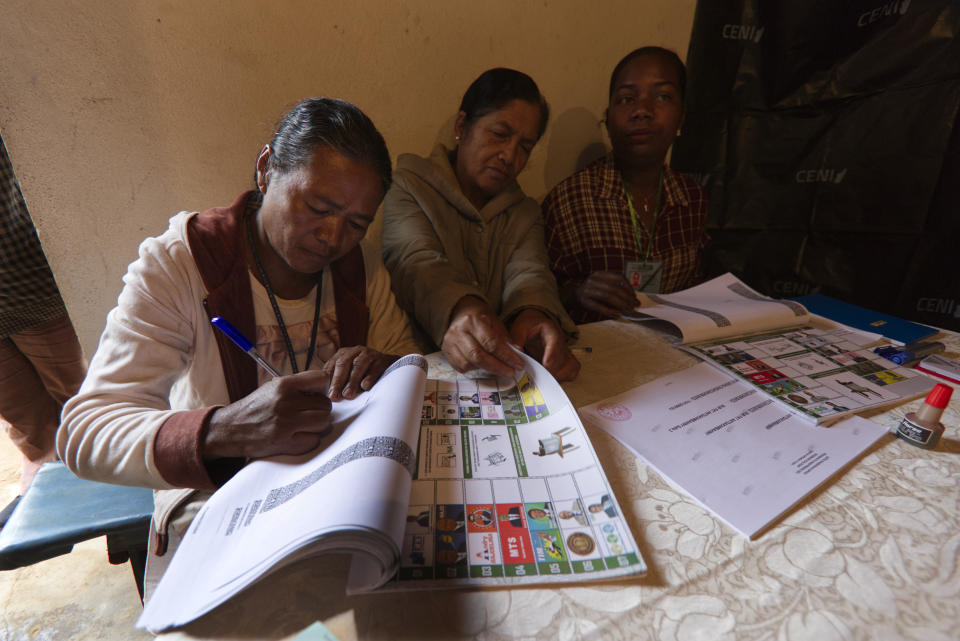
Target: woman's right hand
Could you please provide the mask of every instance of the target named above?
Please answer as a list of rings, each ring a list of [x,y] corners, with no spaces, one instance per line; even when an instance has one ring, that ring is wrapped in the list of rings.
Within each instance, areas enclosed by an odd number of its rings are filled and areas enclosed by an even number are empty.
[[[466,372],[473,369],[482,369],[500,376],[509,377],[525,367],[522,359],[511,347],[511,339],[505,327],[493,310],[481,299],[468,295],[459,300],[451,314],[451,320],[442,340],[441,348],[449,363],[459,372]]]
[[[318,447],[331,428],[330,416],[331,402],[326,395],[331,377],[322,370],[311,370],[293,375],[275,378],[261,386],[244,398],[214,411],[210,418],[203,442],[202,457],[207,460],[236,457],[259,458],[276,455],[294,455],[306,453]]]
[[[565,302],[572,302],[574,306],[612,318],[618,318],[624,313],[634,310],[638,304],[634,291],[622,273],[614,272],[593,272],[586,279],[569,283],[562,292]]]

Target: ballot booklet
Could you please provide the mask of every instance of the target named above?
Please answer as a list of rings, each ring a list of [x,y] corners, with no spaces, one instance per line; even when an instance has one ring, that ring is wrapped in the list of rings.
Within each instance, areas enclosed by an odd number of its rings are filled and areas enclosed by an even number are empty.
[[[557,382],[536,362],[523,355],[525,371],[512,378],[428,380],[426,359],[412,354],[396,362],[370,391],[353,400],[333,404],[332,418],[336,440],[317,453],[296,457],[277,457],[252,462],[216,492],[199,511],[136,625],[156,632],[183,625],[223,603],[271,571],[321,553],[352,554],[348,592],[472,586],[515,586],[538,583],[591,581],[642,573],[647,569],[581,421]]]
[[[695,342],[718,339],[807,324],[811,321],[811,316],[804,306],[794,301],[770,298],[756,292],[729,272],[700,285],[670,294],[637,293],[639,305],[634,312],[623,315],[627,319],[642,323],[674,342],[686,344]]]
[[[882,336],[823,319],[813,318],[803,306],[795,301],[774,299],[759,294],[728,272],[700,285],[670,295],[640,294],[641,306],[627,318],[645,323],[684,350],[706,361],[776,400],[789,410],[818,424],[828,423],[854,413],[915,398],[929,391],[933,385],[913,370],[896,365],[868,349]]]
[[[933,386],[930,380],[910,368],[899,366],[857,343],[862,334],[844,327],[826,329],[804,326],[795,329],[775,331],[681,346],[684,350],[700,358],[769,396],[791,411],[818,424],[831,423],[841,417],[870,409],[902,402],[927,393]]]
[[[660,474],[748,538],[755,537],[796,504],[846,466],[887,433],[885,427],[859,417],[849,417],[826,429],[793,414],[753,387],[729,377],[704,362],[580,409],[583,421],[605,430],[657,470]]]

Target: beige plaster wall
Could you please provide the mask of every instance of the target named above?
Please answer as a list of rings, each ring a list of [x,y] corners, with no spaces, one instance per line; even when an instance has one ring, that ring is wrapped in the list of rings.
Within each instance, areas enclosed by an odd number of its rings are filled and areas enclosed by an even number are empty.
[[[480,72],[494,66],[512,66],[533,75],[553,107],[553,120],[520,180],[527,192],[539,200],[557,182],[602,151],[601,118],[610,69],[623,54],[642,44],[664,44],[685,57],[696,0],[603,0],[591,3],[574,0],[430,0],[334,2],[327,0],[6,0],[0,20],[0,125],[47,254],[87,353],[91,353],[122,285],[121,278],[143,237],[162,233],[170,216],[180,210],[226,205],[251,184],[255,157],[279,116],[299,98],[326,94],[352,101],[366,111],[382,131],[395,158],[401,152],[427,153],[437,138],[446,138],[463,91]]]

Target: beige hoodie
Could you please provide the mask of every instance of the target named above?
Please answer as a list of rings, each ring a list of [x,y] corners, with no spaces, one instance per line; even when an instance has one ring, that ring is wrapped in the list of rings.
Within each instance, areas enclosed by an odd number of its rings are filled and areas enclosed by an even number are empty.
[[[560,303],[555,279],[549,267],[539,206],[514,183],[478,211],[461,191],[449,159],[450,151],[438,144],[428,159],[405,153],[399,158],[393,184],[384,201],[382,255],[392,278],[393,290],[401,307],[412,315],[436,346],[440,345],[454,307],[463,296],[472,295],[486,301],[506,324],[523,308],[536,308],[555,319],[568,335],[576,335],[575,326]]]

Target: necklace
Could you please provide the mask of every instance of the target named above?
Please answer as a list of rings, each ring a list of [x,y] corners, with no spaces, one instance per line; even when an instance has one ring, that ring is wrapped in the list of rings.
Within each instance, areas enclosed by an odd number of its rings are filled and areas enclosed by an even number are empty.
[[[253,258],[270,301],[279,327],[284,340],[287,353],[294,374],[299,372],[294,350],[279,307],[268,277],[260,259],[254,238],[253,227],[254,213],[245,215],[248,240]],[[304,370],[309,370],[316,344],[322,289],[322,271],[317,274],[316,297],[313,324],[311,331],[311,337],[306,359]]]
[[[641,205],[644,213],[646,214],[650,213],[650,208],[649,199],[645,196],[644,195]]]
[[[646,261],[649,257],[652,249],[659,211],[661,207],[661,200],[663,181],[663,170],[661,169],[658,178],[656,196],[656,200],[649,231],[645,227],[642,222],[638,218],[630,191],[630,190],[621,172],[621,180],[627,199],[628,207],[631,215],[631,219],[634,235],[638,250],[642,256],[642,260]],[[647,233],[648,241],[645,252],[644,250],[640,232],[641,227]],[[650,212],[649,204],[646,199],[640,204],[645,214]]]

